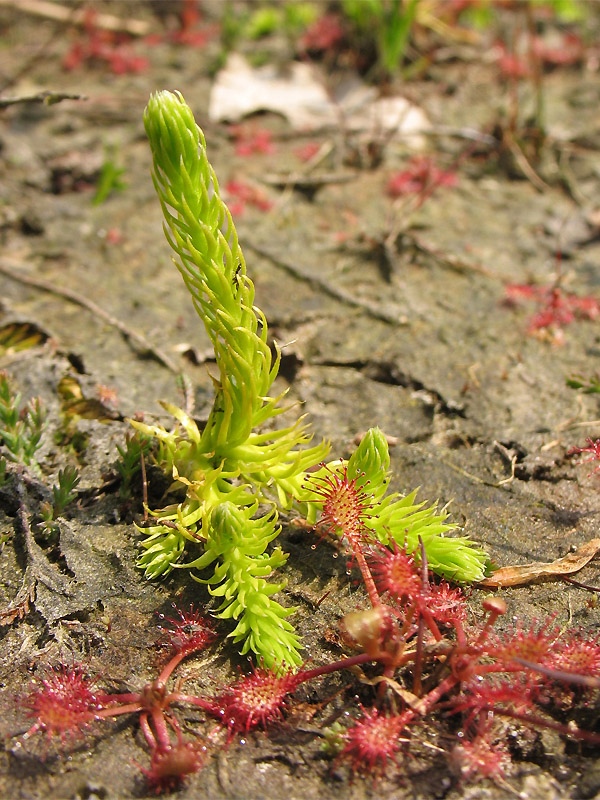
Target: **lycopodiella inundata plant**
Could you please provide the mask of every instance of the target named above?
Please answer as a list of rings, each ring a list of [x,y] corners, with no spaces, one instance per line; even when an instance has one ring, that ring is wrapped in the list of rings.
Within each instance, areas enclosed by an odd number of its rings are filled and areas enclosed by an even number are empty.
[[[185,500],[154,513],[158,523],[145,531],[144,551],[140,562],[149,577],[156,577],[178,567],[201,569],[215,563],[215,573],[208,583],[210,593],[223,598],[218,615],[238,621],[232,638],[244,641],[242,651],[253,650],[269,667],[277,662],[291,668],[299,664],[298,641],[286,617],[291,613],[270,597],[285,584],[269,584],[266,579],[286,558],[277,547],[269,556],[265,550],[278,533],[274,496],[284,509],[307,494],[301,487],[306,470],[326,457],[328,445],[307,446],[310,439],[300,418],[289,427],[260,431],[267,421],[283,412],[282,397],[269,395],[279,367],[279,352],[273,359],[265,316],[254,305],[254,286],[247,276],[244,259],[229,210],[220,198],[217,179],[207,159],[204,138],[182,96],[162,91],[151,98],[143,118],[154,158],[154,183],[164,212],[166,236],[177,257],[176,262],[214,347],[218,372],[213,407],[203,431],[182,409],[164,405],[180,424],[172,433],[158,426],[133,423],[143,432],[157,437],[160,443],[158,462],[187,491]],[[193,561],[182,561],[187,541],[201,542],[205,552]],[[267,502],[271,505],[265,513],[258,504]]]
[[[290,612],[271,597],[286,584],[266,580],[287,558],[277,546],[268,554],[267,547],[278,536],[277,507],[288,509],[296,502],[310,523],[315,521],[320,508],[327,514],[326,486],[343,475],[355,481],[364,505],[356,513],[375,539],[385,544],[393,540],[412,550],[423,540],[431,568],[460,580],[478,580],[483,574],[485,555],[462,539],[444,539],[440,536],[449,528],[443,517],[415,503],[414,494],[385,496],[389,459],[384,437],[377,431],[371,432],[346,467],[338,461],[306,480],[306,472],[323,463],[329,449],[326,442],[312,446],[301,417],[288,427],[264,429],[266,423],[284,411],[283,395],[270,395],[279,367],[279,353],[271,354],[266,318],[254,304],[254,293],[229,210],[220,197],[217,179],[207,158],[205,140],[182,96],[164,91],[153,95],[143,116],[154,160],[153,180],[164,212],[166,236],[176,255],[175,261],[214,347],[218,376],[214,378],[215,400],[204,430],[184,411],[168,403],[163,406],[178,422],[174,430],[133,421],[134,427],[158,440],[157,462],[185,494],[184,500],[153,512],[157,524],[144,528],[140,565],[151,579],[177,568],[214,568],[213,576],[205,581],[211,594],[222,599],[217,615],[237,622],[230,636],[242,644],[242,652],[254,651],[266,667],[294,668],[301,663],[298,640],[288,619]],[[202,555],[185,561],[186,545],[192,542],[203,547]]]

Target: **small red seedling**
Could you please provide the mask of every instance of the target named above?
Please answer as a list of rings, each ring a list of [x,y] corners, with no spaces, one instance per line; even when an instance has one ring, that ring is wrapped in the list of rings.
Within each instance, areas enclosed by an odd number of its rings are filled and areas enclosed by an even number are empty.
[[[301,51],[316,54],[320,54],[335,50],[343,41],[346,35],[346,31],[339,17],[335,14],[325,14],[315,21],[306,31],[301,38],[299,45]]]
[[[88,7],[85,12],[83,33],[79,39],[75,41],[63,59],[63,68],[69,71],[75,70],[81,66],[98,64],[108,67],[113,74],[120,75],[130,73],[139,73],[145,71],[149,65],[147,59],[136,54],[131,48],[129,38],[125,35],[101,29],[96,24],[97,11]]]
[[[529,284],[508,284],[505,288],[504,304],[509,307],[514,307],[522,301],[534,301],[538,306],[539,310],[530,318],[527,329],[528,335],[547,335],[549,331],[555,344],[562,342],[562,329],[577,320],[595,320],[600,314],[600,301],[592,295],[579,296],[573,293],[567,293],[557,286],[546,287]]]
[[[231,180],[225,185],[225,190],[230,200],[228,204],[230,211],[233,216],[241,216],[245,211],[246,205],[254,206],[260,210],[265,212],[272,209],[273,203],[262,190],[239,180]]]
[[[395,198],[412,194],[429,194],[435,187],[453,187],[457,185],[458,179],[455,172],[443,170],[436,166],[430,158],[425,156],[416,156],[411,159],[405,169],[390,176],[387,186],[387,192],[390,197]]]
[[[570,455],[574,454],[589,453],[590,457],[582,460],[582,463],[588,463],[600,461],[600,439],[594,440],[590,438],[586,438],[587,446],[585,447],[575,447],[570,450],[568,454]],[[594,468],[590,474],[591,475],[600,470],[600,464]]]
[[[252,126],[234,125],[229,127],[229,131],[235,142],[235,151],[238,156],[249,156],[261,154],[267,155],[276,152],[276,148],[272,140],[272,136],[271,131]]]

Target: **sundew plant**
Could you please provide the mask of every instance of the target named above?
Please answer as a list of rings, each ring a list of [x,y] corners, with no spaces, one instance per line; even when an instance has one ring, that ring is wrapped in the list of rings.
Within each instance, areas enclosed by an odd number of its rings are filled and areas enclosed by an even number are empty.
[[[162,90],[151,97],[143,117],[153,156],[153,181],[164,213],[165,231],[178,267],[213,345],[218,373],[214,378],[215,398],[208,420],[202,430],[185,411],[165,402],[164,407],[177,420],[174,430],[134,421],[133,425],[156,440],[155,459],[184,498],[153,512],[154,524],[144,528],[140,564],[148,578],[162,577],[175,569],[187,568],[220,602],[216,615],[234,622],[230,637],[241,646],[241,653],[252,652],[266,668],[295,669],[301,664],[301,644],[289,619],[294,609],[285,608],[272,597],[285,586],[285,579],[269,580],[288,558],[279,547],[268,548],[279,534],[278,511],[294,508],[312,525],[322,513],[333,532],[349,542],[360,567],[364,546],[377,543],[419,552],[423,546],[430,569],[459,583],[482,579],[488,557],[465,538],[444,536],[451,528],[443,515],[415,500],[415,491],[405,497],[388,493],[389,457],[386,440],[378,429],[371,430],[348,463],[338,460],[326,465],[328,443],[313,444],[301,415],[285,428],[273,425],[273,418],[288,410],[281,395],[270,394],[279,368],[279,351],[270,347],[266,317],[254,304],[254,291],[229,210],[220,197],[217,178],[207,158],[205,139],[182,95]],[[197,572],[213,567],[212,577],[200,578]]]

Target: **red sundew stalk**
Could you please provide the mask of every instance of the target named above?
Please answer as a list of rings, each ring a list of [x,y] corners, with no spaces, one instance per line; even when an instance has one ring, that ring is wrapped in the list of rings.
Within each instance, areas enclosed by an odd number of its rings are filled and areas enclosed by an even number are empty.
[[[199,707],[208,712],[214,712],[214,701],[198,696],[178,693],[172,696],[172,702],[180,703],[181,704],[188,703]]]
[[[148,745],[153,752],[156,749],[158,745],[157,739],[153,732],[149,722],[147,712],[140,715],[139,724]]]
[[[156,740],[160,748],[167,749],[170,745],[170,739],[167,724],[163,710],[155,708],[149,712],[145,712],[141,715],[141,719],[149,717],[149,722],[151,721]]]
[[[417,708],[419,714],[423,716],[430,712],[433,707],[437,704],[442,697],[453,689],[460,681],[455,675],[451,674],[445,678],[433,689],[426,695],[420,699]]]
[[[478,709],[481,712],[491,712],[496,715],[510,718],[519,721],[527,726],[545,728],[567,736],[596,744],[600,744],[600,735],[577,727],[573,727],[549,720],[533,715],[524,714],[494,705],[482,706]]]
[[[322,464],[329,474],[324,477],[311,477],[304,487],[312,491],[322,499],[322,513],[320,524],[333,534],[340,535],[350,543],[354,558],[361,572],[364,584],[373,607],[381,606],[381,599],[363,551],[363,541],[370,531],[364,521],[371,504],[371,498],[361,489],[357,487],[357,477],[349,479],[347,473],[347,465],[343,465],[341,474]]]
[[[555,681],[584,686],[588,688],[600,688],[600,678],[592,676],[576,673],[572,673],[537,664],[515,656],[515,661],[524,667],[550,678]]]
[[[339,661],[317,667],[299,672],[297,676],[299,679],[298,684],[303,683],[317,677],[354,666],[371,662],[374,660],[371,655],[364,653],[358,655],[346,658]]]
[[[359,544],[351,540],[354,557],[361,572],[362,578],[372,606],[375,607],[382,604],[377,588],[370,569],[366,561],[364,554],[360,548]]]
[[[165,666],[153,684],[155,688],[160,689],[164,688],[168,680],[177,666],[190,654],[187,651],[183,650],[174,655]]]
[[[423,621],[422,617],[419,621],[414,667],[413,680],[413,694],[420,696],[422,692],[422,672],[424,657],[423,643],[424,631]]]
[[[442,640],[442,636],[438,626],[426,605],[426,596],[430,589],[430,586],[428,574],[427,557],[423,539],[419,535],[419,546],[420,546],[422,578],[421,582],[422,586],[422,597],[425,601],[419,603],[418,608],[420,617],[419,622],[419,635],[423,634],[422,631],[421,619],[424,619],[431,633],[438,642]]]
[[[96,716],[101,719],[106,719],[130,713],[140,712],[142,705],[139,695],[107,695],[105,699],[109,699],[110,697],[111,702],[119,703],[123,697],[133,697],[137,699],[122,705],[108,706],[103,708],[96,712]]]
[[[443,637],[438,626],[429,610],[424,604],[420,604],[418,610],[419,615],[425,622],[436,641],[442,641]]]

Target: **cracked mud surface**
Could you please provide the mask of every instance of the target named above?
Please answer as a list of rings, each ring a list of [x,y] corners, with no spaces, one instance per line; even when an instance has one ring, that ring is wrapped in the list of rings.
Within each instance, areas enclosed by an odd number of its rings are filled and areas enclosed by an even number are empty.
[[[600,295],[600,239],[592,221],[600,164],[596,114],[600,93],[598,73],[558,71],[546,76],[549,142],[543,167],[549,186],[543,191],[474,157],[460,166],[458,187],[436,191],[382,251],[381,238],[403,219],[384,192],[388,176],[411,152],[391,146],[376,169],[351,168],[352,181],[322,185],[311,197],[292,189],[266,189],[275,206],[267,213],[249,208],[235,221],[257,300],[285,354],[279,385],[302,404],[317,438],[329,437],[334,455],[348,455],[355,436],[374,424],[398,441],[391,451],[395,490],[407,492],[420,485],[420,498],[450,505],[453,521],[486,547],[497,565],[552,561],[598,535],[598,480],[567,453],[586,438],[600,436],[597,399],[566,387],[567,376],[596,374],[600,344],[599,322],[576,322],[565,329],[562,345],[526,335],[531,308],[507,309],[502,303],[505,283],[553,283],[556,249],[561,248],[563,287],[580,295]],[[28,728],[17,702],[39,665],[87,653],[92,669],[118,686],[139,686],[155,674],[156,612],[168,612],[172,601],[205,602],[203,588],[180,574],[149,584],[135,567],[137,533],[115,490],[104,490],[129,425],[122,419],[139,412],[169,423],[158,401],[182,402],[175,374],[103,318],[63,296],[18,280],[19,276],[78,292],[162,350],[193,382],[196,414],[201,420],[210,406],[213,388],[205,365],[210,345],[163,241],[161,212],[150,180],[150,154],[143,135],[142,114],[150,90],[180,88],[206,134],[210,158],[222,185],[235,176],[259,182],[263,174],[299,169],[292,152],[298,142],[279,118],[268,114],[259,123],[273,131],[277,154],[237,157],[226,127],[207,122],[210,64],[218,44],[209,42],[205,50],[154,48],[148,72],[116,78],[97,69],[63,73],[57,42],[9,90],[16,95],[48,89],[86,94],[87,101],[68,101],[52,106],[18,105],[0,112],[0,214],[2,303],[0,325],[29,322],[44,332],[45,344],[0,358],[24,398],[41,395],[50,413],[41,459],[45,480],[21,486],[22,497],[0,492],[0,533],[8,537],[0,555],[0,607],[8,608],[31,587],[30,611],[0,631],[1,715],[0,796],[18,798],[115,798],[140,796],[144,785],[136,765],[148,759],[137,724],[125,720],[92,731],[62,759],[51,752],[42,762],[43,744],[10,738]],[[319,755],[318,724],[329,712],[311,718],[311,705],[334,694],[350,680],[338,675],[300,693],[297,709],[267,737],[259,732],[221,752],[178,792],[182,798],[396,798],[501,798],[507,791],[492,784],[456,786],[443,758],[444,731],[431,729],[431,739],[414,747],[401,772],[377,783],[355,780]],[[285,603],[298,606],[294,621],[315,664],[339,654],[331,637],[341,615],[361,605],[362,594],[327,544],[311,550],[314,539],[288,525],[280,543],[289,554]],[[61,420],[58,382],[74,376],[88,398],[104,385],[117,392],[115,421],[79,420],[89,444],[81,457],[80,503],[60,524],[53,562],[18,522],[20,498],[32,514],[69,456],[52,442]],[[545,732],[533,744],[524,742],[507,781],[519,796],[538,800],[595,797],[600,790],[600,761],[594,751]],[[407,86],[436,126],[476,127],[489,124],[497,110],[489,94],[489,65],[445,64],[438,81]],[[588,593],[567,584],[551,582],[503,592],[511,613],[528,624],[553,612],[559,625],[598,630],[598,612]],[[51,37],[54,25],[0,8],[0,25],[9,34],[0,52],[1,67],[9,76],[32,55],[31,36]],[[224,644],[213,653],[189,661],[182,670],[190,684],[209,694],[231,677],[241,660]],[[93,181],[108,146],[114,146],[128,186],[101,205],[92,206]],[[466,147],[459,137],[431,136],[426,150],[450,164]],[[92,188],[55,193],[57,176],[79,171]],[[192,714],[182,717],[185,728],[203,731],[211,724]],[[566,161],[577,193],[566,192],[558,168]],[[577,578],[598,585],[597,570],[592,564]],[[581,725],[597,727],[598,708],[590,707]],[[342,693],[333,706],[339,710],[350,701]]]

